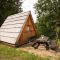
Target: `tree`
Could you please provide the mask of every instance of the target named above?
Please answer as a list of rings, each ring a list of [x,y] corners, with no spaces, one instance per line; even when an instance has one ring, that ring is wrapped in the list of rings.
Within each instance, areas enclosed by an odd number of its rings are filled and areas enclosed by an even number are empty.
[[[0,0],[0,27],[2,23],[3,23],[7,16],[17,13],[22,11],[21,4],[22,6],[22,2],[19,0]]]
[[[52,37],[50,36],[54,37],[53,36],[58,38],[60,30],[60,0],[38,0],[37,3],[36,3],[34,8],[35,8],[37,15],[37,28],[40,34],[42,34]]]

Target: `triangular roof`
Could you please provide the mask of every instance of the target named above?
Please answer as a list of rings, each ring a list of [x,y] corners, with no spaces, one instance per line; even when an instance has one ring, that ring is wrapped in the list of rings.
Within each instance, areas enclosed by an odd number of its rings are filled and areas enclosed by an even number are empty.
[[[24,12],[12,15],[7,17],[5,21],[2,25],[0,29],[0,41],[9,42],[7,43],[15,44],[16,43],[18,38],[16,38],[20,35],[21,35],[23,27],[25,24],[30,14],[31,14],[29,10],[28,12]]]

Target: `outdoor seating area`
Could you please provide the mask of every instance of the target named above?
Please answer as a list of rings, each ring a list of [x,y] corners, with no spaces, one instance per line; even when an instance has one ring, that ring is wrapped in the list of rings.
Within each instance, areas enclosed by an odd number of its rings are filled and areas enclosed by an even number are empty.
[[[40,44],[44,44],[44,45],[46,48],[47,51],[49,49],[49,45],[48,40],[49,38],[43,35],[40,36],[42,37],[37,38],[35,42],[32,46],[36,49],[38,48]]]
[[[49,40],[49,37],[47,37],[43,35],[41,35],[41,37],[35,39],[35,41],[33,37],[32,40],[34,41],[32,45],[32,47],[35,47],[33,48],[38,49],[38,47],[42,44],[46,49],[47,50],[51,49],[57,52],[59,51],[59,48],[55,40]]]

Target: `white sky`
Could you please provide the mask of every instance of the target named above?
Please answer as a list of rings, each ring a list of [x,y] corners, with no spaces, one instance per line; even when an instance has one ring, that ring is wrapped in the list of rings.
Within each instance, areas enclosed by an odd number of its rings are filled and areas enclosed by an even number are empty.
[[[35,23],[36,21],[36,16],[33,6],[34,8],[34,5],[37,0],[24,0],[23,4],[22,5],[23,11],[31,11],[34,21]]]

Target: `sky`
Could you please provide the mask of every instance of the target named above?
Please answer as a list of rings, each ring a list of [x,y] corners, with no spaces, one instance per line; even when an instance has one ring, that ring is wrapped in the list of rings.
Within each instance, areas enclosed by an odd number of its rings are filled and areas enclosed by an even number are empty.
[[[34,22],[36,22],[36,18],[35,9],[33,8],[35,3],[36,3],[37,0],[24,0],[23,5],[22,3],[23,12],[27,11],[31,11]]]

